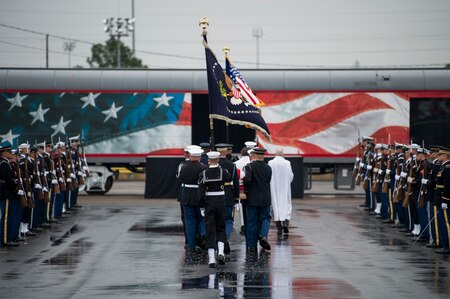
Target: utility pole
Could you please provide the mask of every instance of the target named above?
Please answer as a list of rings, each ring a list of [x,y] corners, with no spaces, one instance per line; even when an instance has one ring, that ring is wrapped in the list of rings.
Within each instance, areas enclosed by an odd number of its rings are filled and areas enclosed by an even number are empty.
[[[263,36],[263,28],[261,27],[252,27],[251,30],[252,37],[256,38],[256,66],[259,70],[260,64],[260,45],[259,41]]]
[[[135,29],[136,25],[134,23],[134,27],[132,31],[132,52],[134,56],[135,54]],[[135,20],[135,11],[134,0],[132,0],[132,20]]]
[[[46,68],[49,68],[49,34],[46,34]]]

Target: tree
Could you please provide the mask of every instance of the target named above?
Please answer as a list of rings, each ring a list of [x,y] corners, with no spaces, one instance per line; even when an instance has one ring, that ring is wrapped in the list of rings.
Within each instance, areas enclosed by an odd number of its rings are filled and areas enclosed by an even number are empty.
[[[450,64],[446,64],[448,65],[445,65],[445,68],[450,68]]]
[[[112,37],[103,44],[94,44],[91,48],[92,56],[86,60],[91,67],[110,68],[117,67],[117,48],[118,40]],[[147,66],[142,64],[142,60],[135,57],[132,53],[131,49],[119,40],[120,50],[121,63],[121,67],[126,68],[147,68]]]

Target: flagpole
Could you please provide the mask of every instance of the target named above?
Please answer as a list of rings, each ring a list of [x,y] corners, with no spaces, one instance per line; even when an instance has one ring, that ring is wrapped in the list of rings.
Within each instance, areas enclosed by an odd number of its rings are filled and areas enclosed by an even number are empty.
[[[214,130],[213,119],[211,116],[211,103],[210,94],[208,91],[208,105],[209,109],[210,129],[210,143],[211,149],[213,152],[214,148]],[[202,36],[205,44],[208,44],[207,43],[207,29],[209,25],[209,23],[206,17],[200,20],[199,25],[202,29]],[[208,79],[208,83],[209,85],[210,77],[209,72],[207,72]],[[205,56],[206,54],[206,45],[205,46]],[[208,65],[205,66],[208,67]]]
[[[225,120],[226,124],[226,143],[229,143],[229,123],[226,121]],[[222,49],[225,54],[225,58],[226,60],[228,56],[228,52],[230,51],[230,48],[229,47],[225,47]]]

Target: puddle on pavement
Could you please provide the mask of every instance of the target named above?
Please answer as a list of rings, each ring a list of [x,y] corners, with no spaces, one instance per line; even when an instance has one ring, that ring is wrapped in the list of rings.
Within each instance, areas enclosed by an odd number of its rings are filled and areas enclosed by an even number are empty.
[[[49,265],[53,265],[62,266],[67,269],[74,269],[80,262],[83,255],[87,254],[94,245],[94,243],[87,240],[87,238],[83,238],[73,241],[67,249],[61,253],[55,256],[50,258],[43,261],[43,264]]]
[[[131,232],[152,232],[156,233],[173,235],[176,234],[183,234],[183,228],[181,222],[180,224],[176,224],[164,225],[161,223],[161,219],[157,218],[150,218],[152,219],[147,219],[144,221],[138,222],[133,225],[128,231]]]
[[[296,278],[292,280],[292,294],[293,298],[357,298],[361,298],[361,293],[352,285],[345,281],[337,279],[315,278]]]
[[[85,228],[75,224],[59,238],[54,236],[50,236],[50,241],[52,242],[51,246],[58,246],[64,242],[65,240],[66,239],[73,235],[77,233],[79,233],[85,230]]]

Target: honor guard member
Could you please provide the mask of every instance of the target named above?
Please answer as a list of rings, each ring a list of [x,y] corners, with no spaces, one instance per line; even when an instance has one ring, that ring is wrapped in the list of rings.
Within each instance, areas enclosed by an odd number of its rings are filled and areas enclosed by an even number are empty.
[[[440,241],[438,225],[438,214],[437,216],[438,209],[435,198],[436,176],[440,169],[440,163],[438,157],[440,146],[432,145],[429,148],[430,154],[429,158],[431,162],[428,169],[428,177],[422,179],[422,185],[425,185],[427,191],[426,195],[426,199],[429,203],[429,207],[428,209],[429,215],[429,219],[433,220],[430,222],[431,233],[431,238],[430,243],[426,245],[426,247],[433,248],[440,248]]]
[[[183,227],[183,231],[185,239],[185,246],[184,244],[185,249],[188,249],[188,240],[186,227],[185,220],[184,209],[182,203],[181,205],[182,198],[181,200],[182,196],[181,191],[182,193],[181,181],[180,184],[177,195],[177,200],[180,204],[180,216],[182,223]],[[197,148],[195,149],[200,149],[200,146],[194,145],[190,145],[186,147],[185,146],[184,152],[185,160],[181,162],[180,163],[177,168],[176,173],[176,178],[179,179],[180,173],[182,168],[186,163],[190,161],[190,157],[189,150],[192,149]]]
[[[366,180],[368,181],[367,185],[365,189],[365,210],[370,210],[374,207],[371,189],[371,180],[368,176],[372,167],[372,161],[374,156],[373,147],[373,138],[368,136],[364,136],[362,137],[364,148],[364,152],[362,161],[360,165],[363,169],[363,174],[362,178],[364,182]]]
[[[199,197],[201,206],[205,208],[206,240],[206,247],[208,251],[209,262],[208,263],[210,268],[214,268],[216,265],[215,250],[217,244],[218,254],[218,261],[220,265],[225,265],[225,260],[224,247],[226,240],[225,215],[226,215],[226,201],[224,189],[225,187],[225,182],[230,180],[230,175],[227,170],[220,167],[219,162],[220,153],[215,151],[207,153],[209,160],[209,167],[200,173],[198,182],[199,188]]]
[[[394,209],[396,216],[396,222],[395,227],[399,228],[403,228],[406,224],[406,216],[403,209],[401,201],[395,202],[395,198],[400,189],[401,175],[405,158],[405,152],[407,148],[403,144],[395,143],[395,151],[396,149],[395,158],[395,163],[393,172],[394,174],[394,180],[391,179],[391,183],[394,182],[391,186],[392,197],[394,201]]]
[[[11,223],[12,218],[10,214],[10,208],[11,202],[17,200],[16,193],[16,186],[13,180],[14,178],[13,170],[10,164],[9,160],[11,157],[11,146],[0,146],[0,199],[1,221],[0,234],[2,246],[7,247],[18,246],[18,243],[12,241],[12,234]]]
[[[379,183],[380,176],[378,172],[381,168],[382,152],[382,144],[376,144],[375,147],[375,151],[373,161],[373,165],[372,178],[371,176],[372,182],[371,190],[372,194],[372,198],[375,198],[375,207],[374,211],[369,214],[372,215],[376,215],[380,218],[381,208],[381,196],[380,192]]]
[[[253,152],[255,156],[254,160],[245,166],[245,176],[243,180],[247,196],[247,213],[246,236],[247,251],[251,253],[256,252],[257,242],[259,239],[259,244],[266,250],[270,250],[271,247],[267,239],[269,231],[271,217],[270,214],[271,196],[270,187],[270,183],[272,175],[272,169],[264,161],[264,155],[267,149],[261,148],[254,148]]]
[[[440,170],[436,176],[436,187],[435,191],[436,201],[440,206],[438,206],[439,235],[441,236],[441,243],[442,249],[435,251],[436,253],[450,255],[450,227],[449,216],[448,207],[450,204],[450,149],[442,147],[439,151],[439,160],[441,164]]]
[[[24,191],[21,184],[20,169],[18,157],[18,152],[16,149],[12,149],[11,152],[10,164],[13,171],[13,181],[15,185],[16,189],[16,200],[11,201],[10,210],[10,215],[12,216],[11,225],[11,234],[13,242],[24,242],[26,239],[20,236],[20,226],[22,218],[23,207],[26,206],[25,192]]]
[[[386,172],[388,164],[389,156],[389,145],[383,144],[381,146],[381,156],[380,167],[377,174],[379,187],[379,193],[381,204],[379,211],[380,215],[380,218],[384,220],[389,220],[390,208],[388,193],[383,191],[383,184],[386,176]]]
[[[203,151],[202,149],[193,148],[189,150],[190,158],[182,167],[178,178],[181,183],[181,198],[180,202],[184,210],[185,221],[189,251],[194,252],[196,251],[197,237],[201,240],[206,239],[205,224],[203,216],[201,215],[200,204],[198,196],[198,180],[199,174],[207,167],[200,162],[200,158]]]
[[[46,145],[44,140],[44,142],[37,144],[37,151],[39,163],[38,166],[38,172],[40,177],[42,189],[44,196],[44,200],[39,205],[39,212],[38,210],[40,222],[43,227],[50,227],[50,225],[47,221],[47,213],[50,201],[50,192],[51,188],[48,184],[48,178],[47,178],[49,171],[45,162],[45,151]]]
[[[245,236],[246,210],[246,195],[244,189],[243,179],[245,175],[244,169],[247,164],[251,162],[250,159],[250,155],[249,151],[258,145],[253,141],[247,141],[244,146],[241,150],[241,156],[239,160],[235,162],[235,164],[239,172],[239,193],[240,191],[239,200],[239,209],[241,212],[241,234]]]
[[[79,182],[83,174],[82,169],[80,169],[79,156],[78,150],[79,140],[79,135],[68,138],[69,139],[70,143],[70,151],[72,159],[73,164],[72,167],[75,178],[72,177],[72,179],[76,179]],[[71,199],[70,197],[71,208],[80,208],[81,206],[77,204],[78,197],[79,187],[75,188],[71,191]]]
[[[52,158],[52,144],[48,143],[47,142],[46,147],[44,154],[44,159],[46,166],[49,171],[48,177],[47,178],[47,182],[49,182],[50,196],[50,201],[48,204],[47,217],[47,221],[51,223],[57,222],[54,217],[55,217],[54,213],[56,193],[59,192],[59,188],[58,183],[55,164]]]
[[[234,223],[234,206],[236,201],[239,197],[239,177],[237,169],[235,164],[230,161],[227,157],[228,153],[228,144],[220,143],[216,145],[216,150],[220,153],[219,160],[219,165],[224,169],[226,169],[231,176],[229,180],[225,182],[225,186],[224,188],[226,200],[226,215],[225,219],[226,227],[226,241],[224,250],[225,254],[230,254],[230,249],[229,242],[231,233]]]
[[[411,181],[411,188],[412,192],[410,200],[416,206],[417,212],[418,222],[418,227],[415,226],[413,233],[415,237],[422,236],[418,241],[423,242],[429,242],[430,236],[428,226],[428,219],[427,208],[425,202],[425,194],[423,197],[423,201],[421,204],[421,200],[423,189],[421,182],[424,177],[424,171],[426,167],[428,170],[428,163],[426,159],[428,152],[425,148],[418,148],[416,156],[416,167],[413,173],[413,178],[409,181]]]
[[[65,151],[65,143],[61,141],[54,146],[55,154],[54,163],[55,163],[59,186],[59,193],[56,194],[55,199],[55,218],[57,219],[62,217],[66,195],[69,191],[70,187],[69,184],[71,183],[67,181],[65,170],[66,169],[65,164],[65,157],[63,154]]]
[[[20,227],[21,237],[31,236],[35,236],[37,233],[30,231],[31,218],[32,208],[34,205],[34,199],[32,190],[33,178],[33,165],[29,156],[29,149],[30,147],[28,143],[24,143],[19,145],[20,157],[19,155],[20,162],[20,166],[22,177],[22,181],[25,188],[25,193],[27,200],[27,207],[23,207],[22,216]]]
[[[210,150],[211,148],[210,143],[206,142],[203,142],[199,144],[199,145],[203,151],[203,153],[201,155],[200,161],[203,165],[208,166],[208,158],[207,154]]]

